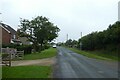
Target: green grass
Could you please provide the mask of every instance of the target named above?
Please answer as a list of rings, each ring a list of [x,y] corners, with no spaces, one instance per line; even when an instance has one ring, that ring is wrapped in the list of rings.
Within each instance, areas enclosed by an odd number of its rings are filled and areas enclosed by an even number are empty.
[[[97,51],[99,50],[95,51],[88,51],[89,53],[94,54],[98,56],[104,57],[104,58],[113,60],[118,61],[118,55],[115,53],[110,54],[112,53],[108,51],[103,51],[101,50]],[[114,54],[116,55],[113,55]]]
[[[39,59],[48,58],[56,56],[57,52],[58,51],[54,48],[50,48],[48,49],[47,49],[39,53],[38,52],[36,53],[29,54],[24,56],[24,60],[32,60]]]
[[[5,78],[49,78],[50,76],[52,71],[50,70],[52,70],[50,66],[17,66],[15,67],[3,67],[2,72],[2,77]]]
[[[2,70],[2,77],[5,78],[50,78],[51,76],[52,71],[52,67],[50,66],[22,66],[10,67],[6,67],[4,66]],[[48,49],[47,49],[39,53],[38,52],[36,53],[29,54],[24,56],[24,60],[33,60],[37,59],[48,58],[56,56],[57,52],[58,51],[54,48],[50,48]]]
[[[108,54],[104,54],[103,52],[99,51],[81,51],[77,49],[72,48],[68,48],[71,50],[79,54],[81,54],[90,58],[101,59],[101,60],[105,60],[118,61],[118,57],[117,56],[113,56]]]

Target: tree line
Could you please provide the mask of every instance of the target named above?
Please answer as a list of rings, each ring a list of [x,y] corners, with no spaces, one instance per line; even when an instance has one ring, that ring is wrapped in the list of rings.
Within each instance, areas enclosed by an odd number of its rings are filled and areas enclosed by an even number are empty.
[[[74,41],[70,40],[66,41],[65,45],[66,43],[67,47],[69,44],[71,46],[78,45],[75,47],[80,48],[80,41],[82,44],[82,49],[85,50],[105,50],[116,51],[120,51],[120,21],[118,21],[113,24],[112,25],[110,24],[106,30],[93,32],[85,36],[84,36],[81,38],[75,43],[74,42],[76,41],[72,40]]]

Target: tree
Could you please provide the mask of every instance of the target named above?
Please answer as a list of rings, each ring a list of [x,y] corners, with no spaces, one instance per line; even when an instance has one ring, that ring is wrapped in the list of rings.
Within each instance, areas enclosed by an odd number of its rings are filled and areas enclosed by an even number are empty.
[[[71,47],[72,47],[72,39],[70,39],[66,41],[65,45]]]
[[[66,41],[65,45],[71,47],[77,47],[78,42],[75,40],[70,39]]]
[[[78,42],[75,40],[73,40],[72,43],[72,47],[77,47]]]
[[[116,22],[112,25],[110,24],[107,29],[107,30],[102,31],[98,32],[93,32],[85,36],[84,35],[81,39],[80,38],[78,42],[80,43],[81,41],[83,45],[82,48],[85,50],[101,50],[99,49],[113,51],[120,50],[120,46],[119,48],[120,44],[120,22],[118,21]]]
[[[28,38],[28,40],[32,42],[34,47],[34,49],[38,51],[39,49],[39,47],[38,47],[40,44],[40,48],[42,51],[44,44],[45,44],[49,42],[50,42],[57,37],[58,37],[58,33],[60,30],[60,29],[48,20],[48,18],[41,16],[37,16],[37,17],[29,21],[28,19],[21,19],[20,22],[21,23],[19,31],[19,36],[23,36]]]

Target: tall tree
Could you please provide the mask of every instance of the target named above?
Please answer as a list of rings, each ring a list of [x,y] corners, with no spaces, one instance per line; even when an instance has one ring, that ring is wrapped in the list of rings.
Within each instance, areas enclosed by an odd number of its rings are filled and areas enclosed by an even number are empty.
[[[32,42],[34,46],[34,47],[37,51],[39,49],[37,49],[40,44],[41,48],[40,49],[42,50],[43,45],[48,42],[50,42],[58,36],[58,32],[61,30],[51,22],[48,20],[48,18],[41,16],[37,16],[37,17],[29,21],[30,20],[25,19],[21,19],[20,21],[21,25],[20,24],[19,34],[20,36],[24,36],[28,38],[28,40]]]

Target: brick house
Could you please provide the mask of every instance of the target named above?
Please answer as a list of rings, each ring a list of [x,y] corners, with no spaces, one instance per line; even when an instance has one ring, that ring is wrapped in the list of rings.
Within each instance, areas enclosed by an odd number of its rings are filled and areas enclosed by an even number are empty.
[[[15,30],[11,27],[10,26],[3,23],[0,23],[0,27],[2,31],[1,34],[2,34],[1,38],[2,36],[2,44],[7,44],[14,43],[14,41],[17,41],[16,33],[17,34]]]
[[[2,42],[2,44],[11,44],[9,43],[20,44],[29,45],[32,43],[29,41],[28,40],[26,37],[20,37],[17,35],[17,31],[16,31],[11,27],[10,26],[3,23],[0,23],[0,42]]]

